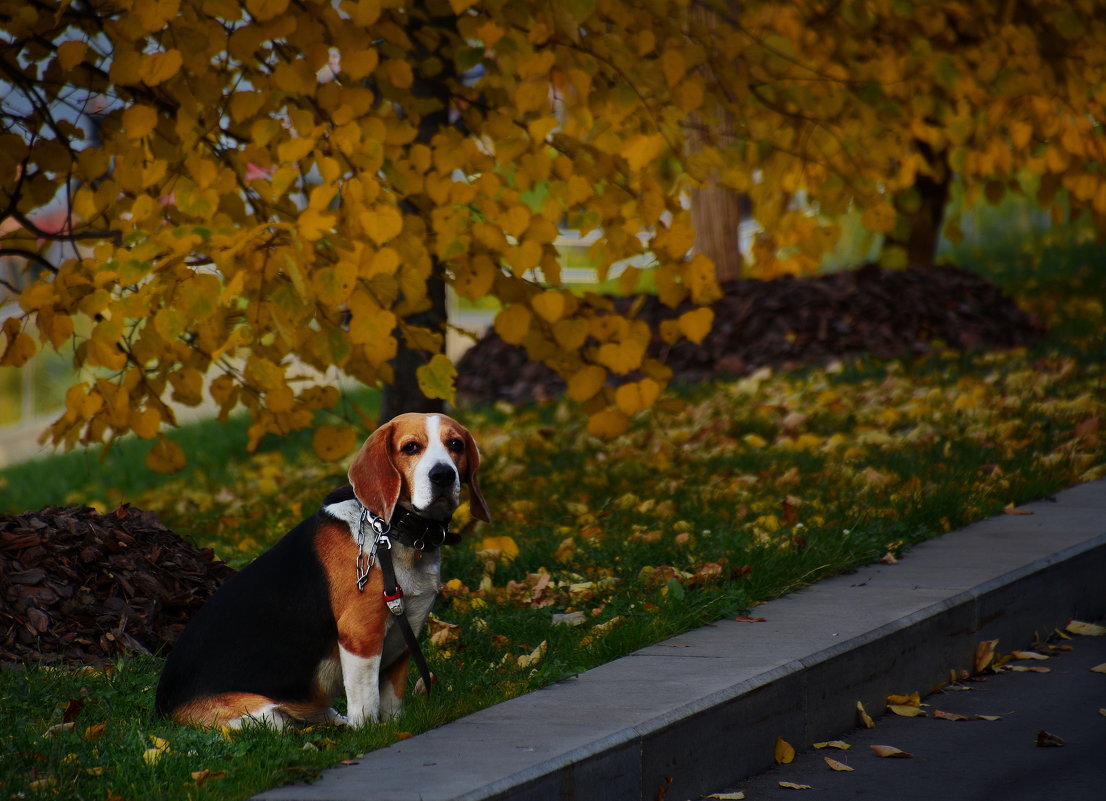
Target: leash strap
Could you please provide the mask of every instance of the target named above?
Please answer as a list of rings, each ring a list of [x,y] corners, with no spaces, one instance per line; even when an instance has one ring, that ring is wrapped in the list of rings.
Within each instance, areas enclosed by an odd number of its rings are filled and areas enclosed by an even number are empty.
[[[384,598],[390,610],[395,616],[410,653],[423,680],[427,695],[431,694],[432,680],[430,671],[415,634],[405,614],[402,589],[397,581],[391,555],[391,542],[384,536],[380,541],[385,547],[378,551],[377,560],[380,566],[384,583]]]

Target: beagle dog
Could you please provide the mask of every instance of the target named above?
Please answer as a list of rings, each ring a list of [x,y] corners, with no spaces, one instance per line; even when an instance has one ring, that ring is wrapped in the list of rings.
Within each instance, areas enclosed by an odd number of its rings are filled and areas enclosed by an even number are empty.
[[[423,626],[440,587],[440,545],[448,541],[447,524],[458,505],[461,483],[469,485],[472,516],[483,521],[491,519],[477,480],[480,455],[470,432],[446,415],[403,414],[379,428],[366,441],[348,469],[349,484],[329,494],[320,509],[237,574],[229,579],[191,620],[168,657],[156,692],[156,713],[183,723],[237,728],[248,722],[266,722],[279,728],[291,722],[363,724],[398,715],[405,692],[411,644]],[[383,569],[371,569],[373,547],[390,547],[386,565],[400,588],[386,598],[388,578]],[[344,718],[332,708],[333,700],[344,687],[348,707]],[[394,610],[399,594],[407,622]]]

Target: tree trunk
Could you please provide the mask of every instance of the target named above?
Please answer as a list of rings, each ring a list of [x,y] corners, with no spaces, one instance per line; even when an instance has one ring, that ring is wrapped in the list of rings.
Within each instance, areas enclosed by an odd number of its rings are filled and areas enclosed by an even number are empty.
[[[691,205],[692,221],[695,231],[694,250],[711,258],[715,265],[717,278],[721,282],[735,280],[742,276],[742,258],[739,245],[739,228],[742,218],[742,196],[736,192],[711,183],[691,192]]]
[[[694,250],[707,256],[714,262],[718,282],[740,279],[742,272],[742,258],[739,245],[739,227],[742,220],[743,196],[738,192],[719,186],[713,175],[699,188],[690,192],[692,223],[695,231]],[[688,150],[693,152],[709,142],[723,148],[735,141],[735,128],[731,114],[719,109],[717,124],[705,131],[708,125],[700,114],[693,115],[688,138]],[[713,30],[720,23],[716,11],[695,3],[690,10],[691,25]],[[715,80],[708,68],[707,80]]]
[[[935,153],[927,143],[914,142],[929,164],[933,175],[918,174],[907,202],[905,194],[895,202],[901,218],[900,224],[893,233],[887,235],[884,246],[893,245],[901,247],[905,251],[907,264],[911,266],[931,267],[935,264],[940,235],[950,191],[951,175],[943,152]]]
[[[425,2],[415,3],[416,14],[412,15],[411,37],[417,46],[411,56],[415,71],[412,95],[437,100],[435,109],[421,116],[415,143],[428,144],[436,133],[450,124],[451,81],[455,76],[449,49],[427,45],[428,41],[435,43],[457,38],[455,16],[432,16]],[[385,422],[402,413],[411,412],[433,413],[444,411],[444,401],[426,397],[418,386],[416,369],[427,362],[429,357],[422,351],[409,348],[400,336],[397,354],[391,363],[394,371],[393,383],[383,388],[379,422]],[[432,273],[427,282],[427,295],[431,302],[430,309],[405,318],[409,324],[441,332],[445,342],[445,329],[448,318],[446,306],[446,285],[442,265],[433,257]],[[426,197],[414,197],[403,203],[403,212],[424,214],[428,222],[432,203]],[[421,68],[429,61],[431,51],[446,56],[437,60],[442,69],[432,75],[424,75]],[[425,15],[425,21],[417,20],[420,13]]]

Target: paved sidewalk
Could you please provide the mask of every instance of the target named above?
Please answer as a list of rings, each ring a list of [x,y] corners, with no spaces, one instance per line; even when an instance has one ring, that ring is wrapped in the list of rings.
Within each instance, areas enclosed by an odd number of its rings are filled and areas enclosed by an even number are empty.
[[[670,801],[682,801],[735,784],[770,767],[777,735],[798,746],[834,738],[852,727],[857,700],[875,713],[889,694],[934,686],[946,678],[950,668],[969,668],[978,641],[999,638],[1000,650],[1021,647],[1067,618],[1106,618],[1106,481],[1099,480],[1024,507],[1032,515],[998,516],[915,547],[896,566],[877,565],[831,579],[757,608],[764,624],[725,620],[644,649],[571,679],[495,706],[366,756],[356,765],[329,769],[317,783],[276,788],[255,797],[267,801],[417,801],[476,801],[480,799],[656,799],[661,792]]]
[[[1101,801],[1106,795],[1106,719],[1098,710],[1106,707],[1106,674],[1092,672],[1091,667],[1106,664],[1106,637],[1075,637],[1070,642],[1073,652],[1056,654],[1046,662],[1019,661],[1015,664],[1048,667],[1051,673],[1008,672],[965,684],[971,691],[948,691],[925,698],[930,716],[934,710],[971,717],[978,715],[1000,716],[999,720],[948,721],[929,716],[909,719],[886,714],[873,729],[857,729],[835,736],[852,746],[847,750],[811,750],[799,754],[793,763],[779,766],[721,792],[743,791],[748,801],[796,801],[795,790],[779,787],[780,781],[810,786],[817,801],[938,801]],[[891,745],[913,755],[909,758],[880,758],[871,750],[871,745]],[[1037,746],[1037,737],[1041,730],[1060,738],[1064,745]],[[832,771],[825,763],[825,756],[849,765],[853,772]]]

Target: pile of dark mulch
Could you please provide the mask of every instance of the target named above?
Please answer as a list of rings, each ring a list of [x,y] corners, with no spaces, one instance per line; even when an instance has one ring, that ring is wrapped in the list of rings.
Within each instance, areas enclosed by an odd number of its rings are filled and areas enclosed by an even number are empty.
[[[961,349],[1008,348],[1028,344],[1041,335],[1041,327],[994,284],[977,275],[950,266],[886,270],[872,263],[855,270],[807,278],[786,277],[771,281],[741,280],[723,284],[724,297],[713,305],[715,320],[713,330],[699,346],[684,341],[669,347],[655,333],[648,354],[670,366],[678,381],[699,382],[723,374],[742,375],[763,366],[786,367],[824,363],[839,357],[869,353],[881,358],[908,357],[928,352],[939,343]],[[506,344],[492,330],[464,355],[458,365],[458,390],[470,397],[524,402],[554,398],[564,391],[564,383],[551,369],[529,361],[523,348]],[[657,331],[658,323],[694,308],[688,304],[672,310],[650,296],[637,316]],[[619,298],[613,302],[618,311],[625,314],[632,301]]]
[[[164,526],[154,513],[124,506],[105,516],[90,508],[48,507],[37,512],[0,516],[0,661],[90,663],[128,651],[155,652],[174,643],[189,618],[234,570],[213,558],[211,549],[198,549]]]

